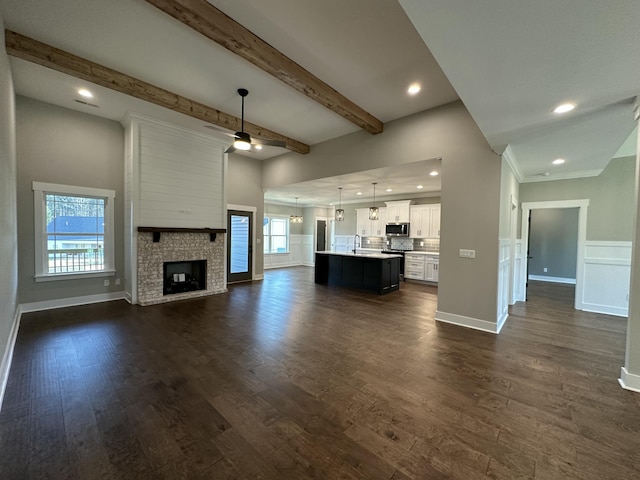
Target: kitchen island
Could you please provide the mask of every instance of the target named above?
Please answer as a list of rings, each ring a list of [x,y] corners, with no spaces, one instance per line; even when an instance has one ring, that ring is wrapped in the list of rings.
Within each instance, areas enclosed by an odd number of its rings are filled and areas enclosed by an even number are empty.
[[[317,251],[315,257],[315,283],[364,289],[374,291],[380,294],[386,294],[399,290],[400,270],[401,255],[374,253],[347,253],[323,251]]]

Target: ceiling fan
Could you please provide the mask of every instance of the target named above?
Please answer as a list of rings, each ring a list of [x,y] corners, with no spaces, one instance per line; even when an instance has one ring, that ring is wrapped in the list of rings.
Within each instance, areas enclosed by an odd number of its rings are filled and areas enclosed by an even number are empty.
[[[241,150],[246,151],[250,150],[252,145],[263,145],[281,147],[285,147],[286,145],[285,141],[272,140],[251,139],[250,135],[244,131],[244,99],[249,93],[248,89],[240,88],[236,91],[241,96],[242,100],[241,130],[232,135],[235,139],[232,145],[230,145],[224,153],[231,153],[237,150]],[[218,129],[218,127],[211,125],[204,125],[208,128]]]

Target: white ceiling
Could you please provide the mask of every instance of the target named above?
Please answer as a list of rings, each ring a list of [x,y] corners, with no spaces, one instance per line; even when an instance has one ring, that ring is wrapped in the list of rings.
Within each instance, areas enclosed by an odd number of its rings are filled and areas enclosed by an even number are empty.
[[[210,0],[208,1],[379,119],[386,122],[456,100],[460,96],[495,151],[509,145],[524,181],[597,174],[615,154],[633,129],[631,100],[640,90],[640,58],[635,51],[640,43],[640,4],[635,0],[604,2],[597,0],[538,0],[531,2],[508,0],[399,0],[327,0],[319,1],[261,0]],[[0,0],[0,9],[7,28],[234,115],[240,116],[239,86],[249,89],[245,119],[311,145],[353,132],[358,128],[141,0]],[[77,89],[86,83],[19,59],[11,58],[16,90],[21,95],[119,121],[131,111],[218,136],[222,133],[204,128],[202,122],[91,84],[96,108],[75,102]],[[367,193],[373,181],[392,184],[394,193],[413,195],[418,181],[438,191],[439,187],[423,167],[419,176],[409,167],[382,172],[369,172],[303,184],[265,193],[268,200],[288,200],[299,195],[301,203],[325,205],[336,200],[338,183]],[[554,105],[567,99],[579,104],[575,111],[560,118],[550,113]],[[271,147],[247,155],[263,159],[285,152],[280,148]],[[424,90],[414,98],[406,94],[408,84],[420,81]],[[561,156],[568,161],[562,167],[551,167],[550,161]],[[635,152],[634,138],[620,152]]]

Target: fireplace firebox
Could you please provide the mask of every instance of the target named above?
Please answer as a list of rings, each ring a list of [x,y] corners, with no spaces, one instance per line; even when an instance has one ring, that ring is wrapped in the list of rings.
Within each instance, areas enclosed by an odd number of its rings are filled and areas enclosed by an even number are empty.
[[[163,276],[164,280],[163,287],[163,295],[168,295],[207,289],[206,284],[207,260],[195,260],[193,261],[163,262]]]

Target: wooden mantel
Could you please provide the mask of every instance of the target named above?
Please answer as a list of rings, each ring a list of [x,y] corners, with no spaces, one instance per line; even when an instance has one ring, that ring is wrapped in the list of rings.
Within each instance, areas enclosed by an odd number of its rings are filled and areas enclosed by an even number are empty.
[[[227,229],[201,228],[189,228],[167,227],[144,227],[140,226],[136,229],[140,232],[149,232],[153,234],[153,242],[159,242],[162,233],[208,233],[210,236],[210,241],[215,242],[218,233],[226,233]]]

